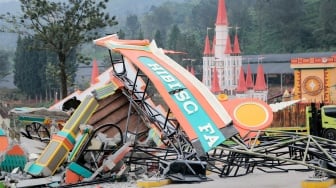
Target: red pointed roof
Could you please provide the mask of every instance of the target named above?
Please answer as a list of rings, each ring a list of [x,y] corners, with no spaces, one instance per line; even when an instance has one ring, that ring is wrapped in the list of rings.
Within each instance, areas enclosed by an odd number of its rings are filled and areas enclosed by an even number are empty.
[[[190,73],[194,75],[195,75],[195,71],[193,66],[191,66],[190,69]]]
[[[256,81],[254,88],[254,90],[259,91],[265,91],[266,89],[266,84],[264,74],[263,68],[261,64],[258,64],[257,70]]]
[[[206,56],[206,55],[210,55],[211,51],[210,50],[210,44],[208,34],[205,39],[205,43],[204,50],[203,54]]]
[[[93,60],[92,68],[91,81],[91,85],[96,84],[98,81],[99,71],[96,59]]]
[[[231,54],[232,52],[232,50],[230,37],[228,34],[227,39],[226,46],[224,54]]]
[[[254,86],[252,78],[252,73],[250,64],[247,65],[246,80],[246,85],[247,89],[253,89]]]
[[[217,14],[216,25],[228,25],[228,22],[226,9],[225,0],[218,0],[218,9]]]
[[[218,74],[216,68],[217,67],[213,68],[212,81],[211,86],[211,90],[213,93],[217,93],[221,91],[219,85]]]
[[[233,53],[236,54],[240,54],[241,53],[240,48],[238,37],[237,32],[235,35],[234,42]]]
[[[213,40],[212,44],[211,55],[215,55],[215,48],[216,42],[216,38],[215,34]]]
[[[245,78],[244,71],[244,70],[242,66],[240,72],[239,76],[238,85],[236,91],[238,93],[243,93],[247,90]]]

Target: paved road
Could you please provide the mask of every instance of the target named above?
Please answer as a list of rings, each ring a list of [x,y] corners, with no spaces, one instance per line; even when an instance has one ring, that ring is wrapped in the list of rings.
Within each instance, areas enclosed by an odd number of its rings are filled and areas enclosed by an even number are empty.
[[[204,187],[211,188],[223,187],[230,188],[301,188],[301,182],[307,180],[314,172],[308,172],[292,171],[280,173],[267,173],[255,170],[255,172],[251,174],[239,177],[233,177],[221,178],[216,174],[210,174],[208,177],[214,180],[212,181],[205,182],[194,184],[172,184],[162,187],[167,188],[206,188]]]

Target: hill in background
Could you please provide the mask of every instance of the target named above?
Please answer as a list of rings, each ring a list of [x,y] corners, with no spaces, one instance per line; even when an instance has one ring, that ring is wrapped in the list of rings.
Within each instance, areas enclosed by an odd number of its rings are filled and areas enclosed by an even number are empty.
[[[138,15],[147,12],[154,6],[158,6],[168,1],[171,2],[184,2],[188,0],[110,0],[108,4],[107,10],[111,16],[116,16],[120,26],[115,26],[118,27],[124,25],[123,22],[128,15],[134,14]],[[4,33],[0,33],[0,50],[14,51],[16,47],[17,38],[17,34]],[[0,14],[4,14],[8,12],[20,14],[20,2],[17,0],[0,0]],[[1,20],[0,25],[2,25]]]

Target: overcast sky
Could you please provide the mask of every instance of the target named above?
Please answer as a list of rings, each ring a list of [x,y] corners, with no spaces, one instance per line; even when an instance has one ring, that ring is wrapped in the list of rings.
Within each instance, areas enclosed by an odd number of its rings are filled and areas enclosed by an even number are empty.
[[[14,2],[19,0],[0,0],[0,3],[5,2]]]

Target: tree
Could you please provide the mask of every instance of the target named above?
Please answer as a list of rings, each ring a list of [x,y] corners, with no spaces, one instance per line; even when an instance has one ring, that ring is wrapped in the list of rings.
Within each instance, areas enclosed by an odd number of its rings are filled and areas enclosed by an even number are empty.
[[[302,19],[302,31],[301,38],[302,42],[300,46],[302,46],[302,51],[314,51],[316,50],[320,47],[317,43],[317,38],[313,36],[315,35],[318,28],[319,22],[318,17],[319,19],[319,7],[320,2],[319,1],[311,0],[307,0],[309,1],[305,1],[304,10],[304,15]]]
[[[158,47],[163,48],[164,48],[164,43],[162,38],[163,38],[161,34],[160,30],[156,30],[154,37],[154,39]]]
[[[43,51],[39,50],[39,51],[27,48],[31,43],[37,42],[31,37],[27,37],[23,38],[19,37],[17,44],[17,49],[15,53],[14,64],[14,83],[18,88],[29,96],[34,97],[37,93],[41,94],[41,90],[43,90],[45,82],[45,77],[44,73],[45,68],[45,64],[43,61],[45,60],[46,56]]]
[[[252,31],[252,18],[250,14],[251,6],[252,8],[255,3],[252,1],[240,0],[237,0],[233,1],[226,1],[227,5],[227,7],[231,7],[228,10],[228,16],[230,27],[232,27],[231,32],[232,34],[236,34],[236,32],[238,33],[239,37],[240,48],[244,53],[247,45],[248,46],[250,37],[252,36],[249,36],[249,32]]]
[[[331,50],[333,46],[334,50],[335,49],[336,43],[336,34],[335,36],[336,30],[335,22],[336,16],[336,3],[335,1],[325,0],[321,0],[321,1],[319,13],[320,28],[318,34],[316,37],[319,39],[320,45],[325,50]]]
[[[0,73],[0,80],[1,80],[6,76],[8,75],[11,67],[9,59],[9,55],[8,53],[4,51],[0,51],[0,68],[1,66]]]
[[[188,20],[189,20],[188,24],[190,28],[189,32],[190,31],[192,31],[202,33],[203,37],[206,33],[207,27],[214,28],[215,20],[216,22],[217,7],[218,1],[216,0],[209,0],[207,1],[201,1],[197,4],[191,7],[191,14],[188,15]]]
[[[116,33],[118,34],[118,38],[121,39],[125,39],[125,35],[126,35],[124,31],[121,29]]]
[[[268,16],[266,17],[268,22],[267,23],[271,28],[275,29],[274,33],[276,37],[278,44],[279,52],[283,53],[288,52],[292,53],[297,50],[300,46],[301,42],[301,33],[302,27],[297,27],[303,24],[301,21],[303,17],[304,13],[303,6],[303,0],[276,0],[269,3]]]
[[[139,34],[137,39],[139,40],[143,40],[144,39],[144,35],[142,29],[140,28]]]
[[[162,6],[158,7],[153,7],[151,8],[151,12],[147,13],[144,17],[144,21],[141,25],[143,26],[145,36],[154,37],[158,34],[158,30],[159,31],[162,42],[166,42],[166,35],[167,35],[166,31],[168,31],[171,26],[173,22],[173,16],[171,13],[170,9],[166,6]]]
[[[60,83],[57,80],[57,75],[59,74],[59,70],[54,62],[57,61],[57,57],[54,52],[50,52],[46,50],[40,50],[33,48],[26,47],[33,44],[36,48],[41,45],[41,41],[37,40],[33,37],[19,37],[15,54],[14,61],[14,84],[22,91],[30,97],[38,96],[48,98],[47,93],[58,92],[61,87]],[[73,63],[76,60],[75,53],[70,53],[70,55],[66,62],[67,69],[66,70],[68,75],[73,75],[68,77],[68,83],[74,82],[74,73],[77,69],[77,64]]]
[[[107,0],[102,0],[98,1],[94,0],[68,0],[67,3],[63,2],[53,2],[46,0],[20,0],[23,16],[19,16],[7,14],[0,17],[15,27],[13,28],[8,28],[20,33],[26,30],[25,34],[33,34],[37,40],[42,42],[42,48],[50,52],[54,52],[57,56],[58,61],[56,62],[59,72],[58,77],[60,80],[62,97],[66,97],[68,94],[68,84],[69,76],[67,72],[67,59],[69,56],[77,46],[98,36],[98,29],[108,26],[112,26],[117,24],[114,16],[110,18],[109,14],[103,11],[106,7]]]
[[[182,40],[180,40],[181,38],[181,33],[177,25],[174,25],[169,35],[168,40],[168,48],[172,50],[178,50],[179,46],[179,42]]]
[[[130,38],[131,39],[135,39],[140,30],[141,26],[138,20],[138,17],[135,15],[129,15],[126,19],[126,26],[127,32]]]

